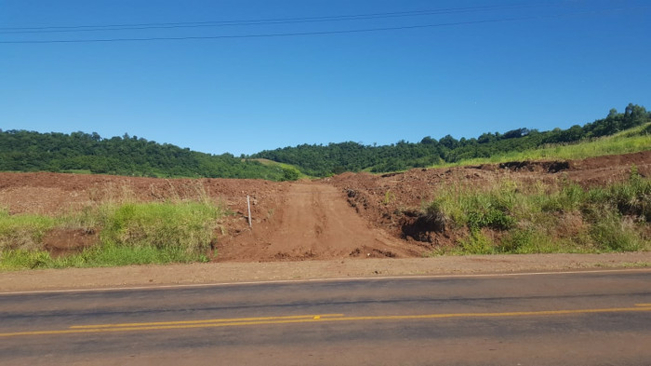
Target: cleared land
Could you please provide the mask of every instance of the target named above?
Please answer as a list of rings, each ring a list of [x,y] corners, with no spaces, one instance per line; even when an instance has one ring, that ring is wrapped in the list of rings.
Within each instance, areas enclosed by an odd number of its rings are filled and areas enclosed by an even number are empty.
[[[14,220],[14,229],[8,228],[3,240],[5,250],[20,250],[22,245],[47,251],[51,257],[66,258],[109,241],[151,239],[142,226],[158,223],[172,238],[193,239],[197,248],[207,253],[202,258],[217,262],[259,262],[377,258],[409,258],[449,253],[490,253],[603,252],[648,249],[651,236],[649,217],[649,178],[651,174],[651,151],[570,161],[519,162],[433,169],[420,169],[382,175],[348,173],[316,181],[276,182],[256,180],[202,179],[166,179],[44,173],[0,173],[0,204],[8,221]],[[147,216],[133,226],[119,226],[138,213],[138,207],[122,206],[143,203],[182,203],[188,201],[210,203],[221,207],[227,214],[208,221],[189,221],[180,228],[168,227],[164,220],[176,222],[175,216]],[[42,230],[33,232],[29,240],[22,242],[16,219],[27,215],[40,215]],[[48,230],[47,218],[93,212],[91,216],[73,219]],[[473,212],[447,212],[458,203],[474,205]],[[43,257],[36,255],[27,267],[51,267]],[[247,195],[251,198],[253,228],[248,228]],[[607,188],[633,179],[635,184],[614,191]],[[200,226],[204,240],[194,231],[181,231],[190,226]],[[188,207],[185,216],[194,217],[199,208]],[[167,207],[146,207],[144,211],[156,209],[166,215]],[[79,258],[82,267],[95,258]],[[120,208],[109,212],[103,209],[107,204]],[[481,196],[466,196],[474,191],[483,192]],[[169,241],[156,238],[164,246]],[[133,252],[132,256],[140,257],[142,252]]]
[[[423,230],[416,235],[413,231],[418,218],[404,212],[421,212],[424,205],[437,197],[439,191],[462,184],[480,187],[502,182],[516,182],[522,186],[546,183],[573,182],[583,187],[599,187],[628,180],[633,166],[644,180],[651,176],[651,151],[573,161],[529,162],[422,170],[416,169],[404,173],[379,175],[349,173],[317,181],[275,182],[255,180],[201,179],[165,179],[43,173],[0,173],[0,204],[12,216],[31,214],[58,216],[110,203],[131,202],[164,202],[190,200],[207,200],[224,206],[231,213],[220,220],[216,235],[214,263],[181,265],[5,272],[0,274],[3,291],[47,289],[153,285],[349,277],[545,271],[651,266],[651,252],[597,254],[507,255],[422,258],[438,247],[454,245],[454,233]],[[47,231],[41,241],[52,256],[67,256],[98,244],[98,233],[76,229]],[[246,195],[251,197],[253,230],[248,228]],[[558,230],[569,230],[582,223],[575,219]]]

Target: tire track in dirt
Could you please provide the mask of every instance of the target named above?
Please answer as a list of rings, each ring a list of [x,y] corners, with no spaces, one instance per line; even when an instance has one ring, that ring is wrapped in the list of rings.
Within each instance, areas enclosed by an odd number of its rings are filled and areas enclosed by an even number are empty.
[[[315,182],[299,182],[292,184],[271,216],[254,227],[218,245],[218,261],[265,261],[342,258],[353,257],[401,257],[418,255],[416,249],[378,229],[374,228],[347,203],[341,191],[334,186]]]

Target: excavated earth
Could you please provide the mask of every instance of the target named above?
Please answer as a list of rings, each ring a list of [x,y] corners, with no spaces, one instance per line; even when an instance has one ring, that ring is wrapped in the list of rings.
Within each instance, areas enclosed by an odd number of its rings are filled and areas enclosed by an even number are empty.
[[[208,199],[225,206],[232,213],[220,221],[215,262],[259,262],[354,258],[420,257],[434,246],[454,242],[453,238],[430,227],[421,227],[418,214],[424,204],[432,200],[440,189],[460,186],[482,186],[505,180],[523,184],[575,182],[585,187],[599,186],[627,179],[634,164],[641,176],[651,177],[651,151],[632,154],[600,157],[574,161],[518,162],[461,167],[411,170],[403,173],[376,175],[365,173],[348,173],[316,181],[274,182],[259,180],[205,179],[164,179],[95,175],[82,175],[47,173],[0,173],[0,207],[15,215],[28,213],[50,215],[62,215],[109,202]],[[58,230],[46,234],[43,240],[45,248],[55,255],[63,255],[97,244],[98,232],[93,229]],[[248,224],[247,196],[251,197],[251,229]]]

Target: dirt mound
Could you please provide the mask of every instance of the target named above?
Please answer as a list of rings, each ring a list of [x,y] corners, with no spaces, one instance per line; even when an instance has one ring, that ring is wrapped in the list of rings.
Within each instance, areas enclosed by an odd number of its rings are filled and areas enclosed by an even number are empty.
[[[520,184],[575,182],[585,187],[602,185],[627,179],[634,167],[644,177],[651,177],[651,151],[632,154],[600,157],[574,161],[522,162],[475,166],[432,169],[415,169],[402,173],[393,173],[380,176],[367,173],[347,173],[315,182],[282,183],[257,180],[209,179],[167,179],[46,173],[0,173],[0,208],[12,214],[32,213],[50,215],[59,215],[108,202],[144,201],[162,201],[182,199],[207,199],[223,205],[232,213],[221,224],[223,231],[217,245],[220,261],[274,261],[360,257],[401,257],[418,256],[435,246],[455,243],[455,238],[440,226],[445,222],[437,222],[435,217],[424,217],[421,213],[424,206],[433,200],[441,189],[482,186],[508,179]],[[81,250],[97,241],[97,233],[69,230],[48,233],[43,241],[53,254],[63,254]],[[251,200],[253,230],[249,229],[247,221],[247,194]]]

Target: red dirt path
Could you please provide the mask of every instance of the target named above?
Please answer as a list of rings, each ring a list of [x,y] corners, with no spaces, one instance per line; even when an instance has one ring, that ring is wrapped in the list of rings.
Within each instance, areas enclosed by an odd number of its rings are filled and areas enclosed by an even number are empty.
[[[291,184],[280,205],[268,212],[267,216],[256,222],[252,230],[247,230],[234,237],[227,237],[218,244],[219,261],[235,261],[258,260],[266,261],[358,257],[392,257],[417,256],[420,251],[388,235],[384,231],[374,228],[351,208],[342,197],[341,192],[333,186],[316,182],[300,182]]]

